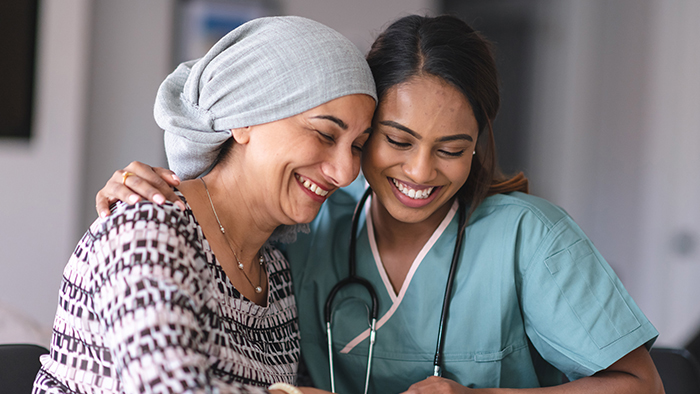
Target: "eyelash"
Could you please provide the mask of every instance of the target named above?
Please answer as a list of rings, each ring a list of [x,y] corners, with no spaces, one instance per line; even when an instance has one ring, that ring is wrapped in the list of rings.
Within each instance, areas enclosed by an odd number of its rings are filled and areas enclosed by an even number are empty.
[[[450,157],[461,157],[464,153],[466,151],[462,150],[457,152],[452,152],[441,150],[440,151],[440,152]]]
[[[325,140],[332,143],[335,142],[335,138],[334,137],[330,135],[317,130],[315,131]]]
[[[404,143],[394,140],[388,136],[386,136],[387,141],[398,148],[403,149],[409,148],[412,145],[409,143]],[[437,151],[449,157],[460,157],[464,154],[465,150],[461,150],[456,152],[452,152],[444,150]]]
[[[391,144],[397,147],[402,148],[406,148],[410,147],[411,144],[409,143],[402,143],[394,140],[388,136],[386,136],[387,141]]]
[[[316,130],[316,131],[322,139],[328,142],[333,143],[335,142],[335,138],[332,136],[324,133],[320,131]],[[357,153],[362,153],[363,151],[363,146],[361,145],[354,145],[351,147],[359,152]]]

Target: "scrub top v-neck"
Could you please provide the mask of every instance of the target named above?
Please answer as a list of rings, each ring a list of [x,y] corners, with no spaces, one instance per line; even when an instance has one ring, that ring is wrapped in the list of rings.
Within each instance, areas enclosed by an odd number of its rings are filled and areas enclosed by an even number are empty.
[[[469,387],[534,387],[556,383],[560,374],[552,365],[572,379],[588,376],[607,367],[630,351],[644,344],[650,345],[658,334],[628,294],[617,277],[580,229],[563,210],[539,198],[519,193],[488,197],[473,215],[467,228],[454,287],[445,341],[443,376]],[[445,285],[456,237],[458,217],[455,204],[414,261],[398,294],[394,292],[379,257],[368,211],[362,212],[357,241],[357,274],[373,283],[379,298],[379,319],[370,386],[370,393],[402,392],[412,384],[432,375],[432,364]],[[326,389],[330,388],[326,337],[323,319],[323,307],[330,289],[348,274],[348,254],[351,218],[359,192],[341,190],[331,197],[312,224],[310,234],[301,234],[297,242],[287,247],[298,305],[302,353],[315,386]],[[368,298],[365,291],[350,288],[342,291],[336,298],[332,320],[337,391],[343,393],[362,392],[368,351]],[[542,356],[548,363],[537,362]]]

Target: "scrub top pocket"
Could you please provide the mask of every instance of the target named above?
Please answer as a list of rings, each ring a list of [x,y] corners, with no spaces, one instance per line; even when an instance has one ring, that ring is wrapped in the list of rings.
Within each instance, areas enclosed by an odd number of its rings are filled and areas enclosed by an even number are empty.
[[[568,248],[546,259],[545,264],[564,297],[583,327],[588,333],[592,341],[601,349],[634,330],[641,325],[591,246],[584,240],[580,240]]]

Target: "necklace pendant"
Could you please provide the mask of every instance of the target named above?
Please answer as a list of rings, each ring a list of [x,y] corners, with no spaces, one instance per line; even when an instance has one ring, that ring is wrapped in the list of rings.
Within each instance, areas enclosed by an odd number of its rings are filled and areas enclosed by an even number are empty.
[[[260,286],[256,286],[255,288],[255,292],[259,294],[260,293],[262,293],[262,287]]]
[[[244,269],[244,266],[242,262],[238,262],[238,268],[242,270]]]

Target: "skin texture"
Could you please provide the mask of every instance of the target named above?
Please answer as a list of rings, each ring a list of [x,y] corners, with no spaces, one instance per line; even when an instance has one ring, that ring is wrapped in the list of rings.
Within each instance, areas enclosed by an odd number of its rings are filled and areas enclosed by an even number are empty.
[[[380,103],[373,124],[374,131],[365,145],[362,160],[363,172],[374,190],[371,208],[380,255],[395,291],[400,288],[412,261],[448,211],[459,188],[465,183],[471,167],[472,152],[477,141],[477,125],[468,102],[455,88],[436,77],[422,76],[391,88]],[[661,381],[647,350],[640,346],[606,369],[591,376],[555,387],[526,389],[470,389],[446,378],[430,377],[412,385],[406,393],[629,393],[656,394],[664,392]],[[105,187],[103,196],[98,195],[98,207],[108,199],[137,193],[150,199],[154,194],[166,199],[169,188],[164,180],[173,185],[168,170],[150,168],[139,163],[132,163],[126,170],[137,173],[139,180],[128,178],[127,185],[131,190],[121,184],[121,171],[117,172]],[[427,203],[407,200],[393,184],[394,178],[415,189],[436,188]],[[155,180],[154,186],[143,185],[146,180]]]
[[[374,104],[372,97],[357,94],[339,98],[292,117],[269,123],[232,130],[233,145],[227,156],[222,160],[204,177],[211,201],[201,180],[195,179],[182,182],[179,188],[189,203],[218,261],[234,286],[251,301],[265,306],[268,292],[256,293],[253,288],[259,284],[263,289],[267,288],[266,276],[258,261],[260,248],[279,225],[311,222],[326,198],[339,188],[350,184],[359,172],[361,150],[368,136]],[[212,204],[226,233],[222,235]],[[312,181],[315,189],[320,186],[321,190],[318,194],[309,190]],[[239,259],[244,264],[244,276],[238,267]],[[300,179],[308,182],[306,187]]]
[[[450,209],[454,196],[466,181],[470,170],[477,139],[478,125],[468,102],[460,92],[437,77],[426,76],[413,79],[389,89],[379,105],[373,124],[373,134],[367,143],[363,157],[363,173],[373,189],[374,197],[371,206],[377,242],[382,261],[396,293],[400,290],[412,262]],[[423,199],[413,199],[407,196],[396,187],[395,180],[414,189],[433,187],[430,197]]]

